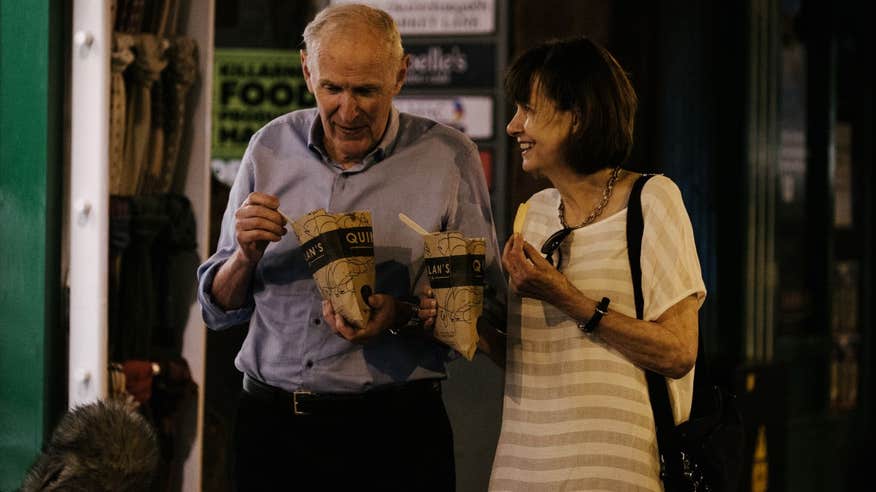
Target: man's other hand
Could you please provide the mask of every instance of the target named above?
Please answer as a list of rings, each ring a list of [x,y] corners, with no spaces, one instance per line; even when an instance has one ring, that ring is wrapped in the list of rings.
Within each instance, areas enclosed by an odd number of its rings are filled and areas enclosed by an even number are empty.
[[[397,328],[399,324],[398,319],[405,319],[404,314],[399,311],[405,305],[395,300],[394,296],[383,294],[372,294],[367,301],[372,309],[370,319],[363,328],[356,328],[335,311],[330,301],[322,300],[323,317],[332,330],[338,335],[353,343],[364,343],[380,335],[391,328]]]

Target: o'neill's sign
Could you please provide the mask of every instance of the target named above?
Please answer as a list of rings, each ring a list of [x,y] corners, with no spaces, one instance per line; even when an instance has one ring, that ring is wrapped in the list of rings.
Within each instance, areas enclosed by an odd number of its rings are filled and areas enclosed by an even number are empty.
[[[495,84],[496,62],[495,45],[487,43],[426,43],[406,42],[405,51],[411,56],[405,84],[405,88],[425,88],[429,87],[448,88],[492,88]]]

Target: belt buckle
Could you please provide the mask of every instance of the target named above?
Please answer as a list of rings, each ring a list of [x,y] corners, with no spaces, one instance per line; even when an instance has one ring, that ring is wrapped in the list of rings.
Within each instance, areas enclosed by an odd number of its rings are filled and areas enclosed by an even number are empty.
[[[294,391],[292,395],[293,397],[293,409],[294,415],[309,415],[309,412],[300,411],[298,408],[298,395],[312,395],[313,393],[309,391]]]

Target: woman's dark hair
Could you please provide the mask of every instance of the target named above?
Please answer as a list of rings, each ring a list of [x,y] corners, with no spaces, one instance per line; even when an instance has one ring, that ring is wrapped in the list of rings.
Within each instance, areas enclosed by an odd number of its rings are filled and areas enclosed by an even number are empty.
[[[511,66],[505,78],[505,90],[517,104],[530,104],[537,88],[538,92],[553,102],[558,110],[571,112],[573,116],[573,128],[565,143],[565,158],[578,173],[588,174],[607,167],[618,167],[629,157],[633,144],[633,131],[637,100],[635,92],[624,70],[609,52],[589,39],[581,38],[550,41],[529,49],[520,55]]]

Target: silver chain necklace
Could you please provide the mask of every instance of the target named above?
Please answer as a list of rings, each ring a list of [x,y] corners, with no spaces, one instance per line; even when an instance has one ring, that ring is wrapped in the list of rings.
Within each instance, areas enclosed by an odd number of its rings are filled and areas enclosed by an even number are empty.
[[[577,229],[585,226],[596,220],[601,214],[612,196],[613,188],[617,180],[621,170],[619,166],[614,168],[603,190],[603,195],[601,200],[585,219],[581,223],[576,226],[570,226],[566,223],[565,216],[565,210],[563,200],[560,200],[559,209],[559,218],[563,227],[570,229]]]

